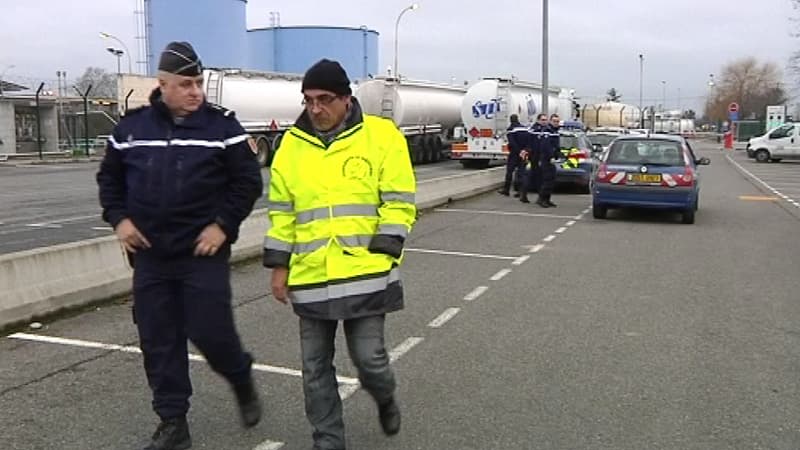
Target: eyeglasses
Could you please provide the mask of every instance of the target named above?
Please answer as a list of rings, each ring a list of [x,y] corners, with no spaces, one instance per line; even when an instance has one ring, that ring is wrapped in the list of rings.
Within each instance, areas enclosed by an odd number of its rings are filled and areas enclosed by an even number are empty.
[[[333,103],[340,96],[324,94],[317,97],[304,97],[301,103],[304,107],[309,108],[313,108],[313,106],[326,107]]]

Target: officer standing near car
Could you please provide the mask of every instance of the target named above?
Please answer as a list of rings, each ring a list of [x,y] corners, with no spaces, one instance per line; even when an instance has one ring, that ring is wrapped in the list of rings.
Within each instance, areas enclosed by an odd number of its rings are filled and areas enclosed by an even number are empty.
[[[541,185],[538,198],[536,204],[543,208],[556,207],[557,205],[551,201],[551,196],[555,186],[556,168],[554,161],[557,158],[560,151],[560,140],[559,135],[560,119],[557,113],[550,116],[550,123],[543,127],[542,133],[540,161],[541,175]]]
[[[230,383],[238,404],[242,422],[247,428],[260,421],[261,405],[251,375],[252,357],[244,351],[235,327],[231,302],[230,267],[231,244],[236,241],[240,224],[249,214],[263,187],[260,169],[243,129],[232,112],[205,102],[201,61],[189,43],[172,41],[161,54],[158,69],[159,87],[152,92],[149,106],[129,111],[113,131],[97,176],[104,220],[111,224],[125,249],[136,257],[133,278],[134,313],[154,410],[161,420],[146,450],[176,450],[190,448],[191,442],[186,416],[192,391],[188,365],[187,338],[197,347],[213,369]]]
[[[521,158],[521,152],[527,145],[527,134],[528,129],[521,124],[517,114],[510,115],[510,124],[507,130],[508,152],[505,179],[503,188],[498,192],[502,195],[509,196],[512,185],[512,180],[517,192],[521,192],[521,186],[525,179],[524,168]]]
[[[541,149],[544,144],[544,139],[547,134],[547,118],[546,114],[539,114],[535,123],[527,130],[528,148],[523,153],[523,163],[525,167],[525,175],[520,197],[520,201],[524,203],[531,203],[527,195],[529,191],[539,192],[541,181],[541,172],[540,161]]]
[[[403,259],[404,243],[416,219],[415,193],[416,183],[406,140],[391,120],[365,114],[351,92],[349,79],[338,62],[323,59],[307,70],[302,83],[305,109],[283,140],[271,167],[268,209],[272,226],[267,233],[263,264],[271,270],[271,291],[277,301],[291,304],[299,319],[306,415],[313,428],[314,450],[340,450],[345,448],[345,429],[334,365],[334,344],[338,322],[342,320],[350,356],[357,370],[360,383],[376,402],[380,424],[385,435],[394,435],[400,431],[401,417],[395,394],[396,382],[385,347],[384,328],[386,314],[404,308],[404,297],[399,267]]]

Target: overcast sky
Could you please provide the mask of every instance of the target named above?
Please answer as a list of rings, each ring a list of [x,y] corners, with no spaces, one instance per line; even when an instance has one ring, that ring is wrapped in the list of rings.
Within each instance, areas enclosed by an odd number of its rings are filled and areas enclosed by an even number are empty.
[[[663,80],[667,82],[667,107],[678,106],[678,87],[681,91],[682,106],[700,107],[710,73],[718,73],[724,62],[750,55],[785,66],[789,56],[800,44],[800,40],[791,37],[792,28],[800,26],[789,19],[800,14],[792,9],[790,0],[668,0],[550,0],[550,83],[573,88],[579,96],[590,97],[601,95],[612,86],[623,94],[623,101],[638,103],[639,53],[645,54],[644,97],[660,104]],[[404,15],[400,30],[400,58],[402,71],[410,78],[450,81],[451,77],[471,81],[483,76],[510,76],[533,81],[541,80],[541,0],[418,0],[420,8]],[[129,44],[136,62],[134,0],[2,0],[4,7],[0,29],[0,75],[9,64],[14,64],[5,77],[11,80],[54,79],[56,70],[66,70],[71,80],[90,65],[116,71],[116,59],[105,51],[107,44],[97,35],[101,29],[116,35]],[[250,0],[248,6],[248,27],[268,26],[270,11],[279,11],[283,26],[310,25],[367,26],[380,32],[380,66],[383,70],[393,59],[394,24],[398,13],[414,0],[368,0],[302,1]]]

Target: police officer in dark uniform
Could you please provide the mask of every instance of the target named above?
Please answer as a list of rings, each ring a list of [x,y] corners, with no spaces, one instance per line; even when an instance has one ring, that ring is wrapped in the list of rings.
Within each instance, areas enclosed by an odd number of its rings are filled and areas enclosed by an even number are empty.
[[[232,112],[206,102],[202,88],[203,79],[201,61],[189,43],[173,42],[162,52],[159,63],[159,87],[150,95],[150,106],[129,111],[112,132],[97,178],[104,220],[113,226],[116,234],[127,251],[136,256],[133,280],[134,316],[138,329],[146,374],[153,396],[152,407],[161,420],[146,450],[174,450],[192,447],[186,419],[192,388],[189,376],[187,338],[198,348],[213,369],[231,384],[244,426],[252,427],[261,419],[261,404],[251,376],[252,357],[244,351],[234,324],[232,311],[229,260],[232,244],[237,238],[240,223],[249,215],[263,188],[260,168],[244,131]]]
[[[521,152],[527,145],[527,129],[520,122],[517,114],[510,115],[510,124],[507,130],[507,136],[509,153],[507,159],[504,187],[498,193],[509,197],[513,179],[515,187],[518,192],[521,190],[521,185],[524,181],[524,176],[521,156]]]
[[[547,116],[544,114],[539,114],[535,123],[527,130],[528,142],[528,149],[523,152],[523,163],[526,167],[524,181],[522,185],[520,200],[524,203],[530,203],[527,194],[531,191],[538,192],[540,188],[541,173],[540,162],[541,149],[547,125]]]
[[[560,140],[559,136],[560,118],[556,113],[550,116],[550,123],[544,127],[541,149],[540,162],[542,180],[538,198],[536,204],[544,208],[555,207],[558,206],[550,200],[554,188],[556,175],[556,168],[553,162],[560,150]]]

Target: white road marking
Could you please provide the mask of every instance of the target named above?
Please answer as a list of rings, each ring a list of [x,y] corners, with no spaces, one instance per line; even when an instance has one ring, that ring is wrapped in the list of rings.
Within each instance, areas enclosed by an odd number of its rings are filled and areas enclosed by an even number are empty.
[[[61,225],[49,223],[34,223],[32,224],[27,224],[26,227],[37,228],[58,229],[63,227]]]
[[[83,340],[31,334],[25,333],[16,333],[9,336],[9,338],[23,340],[77,347],[116,351],[126,353],[131,353],[140,354],[141,350],[137,347],[103,343]],[[252,369],[256,371],[298,377],[302,377],[302,371],[283,367],[264,364],[253,364]],[[337,376],[337,380],[341,383],[348,384],[354,384],[359,382],[356,378],[345,377]],[[206,362],[205,358],[200,355],[189,353],[188,357],[190,361]]]
[[[442,326],[458,314],[461,309],[453,307],[447,309],[441,314],[431,321],[428,325],[428,327],[435,328],[439,328]]]
[[[102,217],[98,213],[93,215],[89,215],[72,217],[61,219],[52,220],[50,223],[58,224],[62,224],[74,222],[78,222],[87,220],[92,219],[96,219]]]
[[[574,221],[570,221],[566,223],[566,226],[569,227],[574,226],[576,223],[576,221],[572,220]]]
[[[555,233],[560,234],[564,233],[567,229],[566,227],[559,227],[555,232]]]
[[[466,213],[475,214],[500,215],[505,216],[539,217],[561,219],[571,219],[573,216],[562,216],[558,215],[542,214],[518,212],[497,211],[481,210],[474,210],[450,208],[442,208],[433,210],[436,212]]]
[[[584,215],[589,213],[589,211],[590,213],[592,208],[591,207],[586,209],[582,212],[583,215],[584,213]]]
[[[510,269],[502,269],[490,278],[491,281],[498,281],[500,280],[512,272],[512,270]]]
[[[530,253],[534,254],[539,252],[546,246],[543,244],[539,244],[532,246],[530,249]]]
[[[91,227],[92,230],[99,231],[113,231],[113,228],[111,227]]]
[[[476,299],[486,292],[489,288],[488,286],[480,286],[476,288],[471,292],[464,297],[464,300],[468,301],[472,301]]]
[[[733,164],[741,171],[749,176],[765,187],[767,189],[775,193],[775,194],[782,195],[782,193],[745,168],[731,157],[730,155],[726,155],[726,158]],[[790,200],[786,200],[795,206],[800,208],[800,203],[794,202]]]
[[[527,261],[530,257],[530,255],[524,255],[522,256],[521,256],[512,262],[512,265],[518,266],[521,265]]]
[[[517,257],[471,253],[448,251],[425,249],[411,248],[407,248],[403,251],[414,253],[423,253],[444,255],[453,256],[469,257],[491,259],[509,260],[513,260],[517,259]]]
[[[265,440],[254,448],[253,450],[277,450],[282,448],[285,444],[282,442],[278,442],[269,440]]]
[[[554,235],[549,235],[542,240],[545,242],[551,242],[557,237]]]
[[[390,364],[395,362],[414,347],[425,339],[421,337],[409,337],[395,348],[389,351]],[[356,382],[355,384],[346,384],[340,385],[338,390],[340,397],[343,401],[347,399],[357,392],[361,388],[360,383]]]

